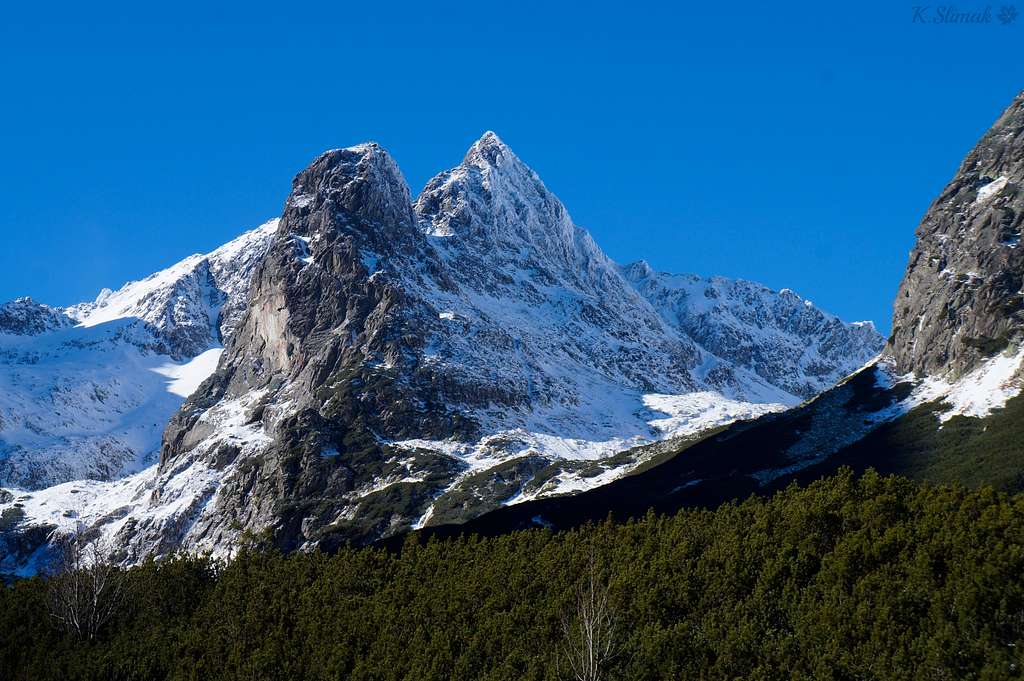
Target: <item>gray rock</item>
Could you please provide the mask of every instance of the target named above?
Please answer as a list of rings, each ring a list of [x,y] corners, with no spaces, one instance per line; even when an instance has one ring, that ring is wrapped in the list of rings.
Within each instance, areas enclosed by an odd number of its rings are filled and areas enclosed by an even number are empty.
[[[957,379],[997,353],[1020,345],[1024,329],[1024,247],[1020,243],[1024,219],[1024,92],[1016,98],[965,159],[956,175],[932,204],[917,230],[917,241],[894,304],[894,330],[888,346],[900,372]]]

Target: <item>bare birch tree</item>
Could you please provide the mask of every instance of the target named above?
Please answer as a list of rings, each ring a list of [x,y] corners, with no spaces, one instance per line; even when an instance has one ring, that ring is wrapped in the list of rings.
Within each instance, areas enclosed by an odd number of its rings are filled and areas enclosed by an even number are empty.
[[[125,603],[127,596],[127,582],[124,572],[112,562],[101,544],[97,541],[89,542],[80,530],[61,541],[58,571],[49,578],[50,613],[59,625],[82,640],[92,640]]]
[[[597,568],[595,557],[591,553],[587,573],[576,589],[575,610],[563,614],[562,623],[564,637],[562,657],[568,670],[569,678],[575,681],[601,681],[606,678],[607,668],[614,655],[617,643],[616,620],[609,598],[608,586]]]

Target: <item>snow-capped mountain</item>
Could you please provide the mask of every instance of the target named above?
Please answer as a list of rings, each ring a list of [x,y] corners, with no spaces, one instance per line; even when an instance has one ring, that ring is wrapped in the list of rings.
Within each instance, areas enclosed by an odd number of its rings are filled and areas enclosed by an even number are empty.
[[[645,261],[639,261],[623,268],[623,274],[661,315],[667,323],[682,331],[713,355],[753,371],[760,378],[794,396],[807,400],[829,388],[849,373],[850,360],[867,359],[863,352],[850,359],[848,354],[852,349],[877,347],[878,334],[871,322],[845,323],[836,317],[820,310],[787,288],[777,292],[753,282],[715,277],[655,273]]]
[[[627,517],[653,507],[667,513],[686,505],[713,504],[759,492],[769,492],[796,479],[812,480],[845,465],[862,471],[868,467],[921,480],[990,485],[1004,492],[1024,492],[1024,251],[1019,247],[1024,221],[1024,98],[1022,92],[978,143],[924,215],[894,307],[893,333],[879,359],[798,407],[731,427],[688,447],[670,447],[661,465],[571,497],[540,499],[489,513],[469,523],[468,531],[501,532],[536,525],[562,528],[607,516]],[[672,322],[678,311],[682,329],[701,329],[704,310],[712,330],[690,334],[704,346],[731,359],[730,339],[743,338],[748,329],[731,321],[761,314],[760,330],[742,343],[753,371],[770,378],[775,371],[761,363],[757,338],[777,335],[775,349],[792,361],[787,338],[796,328],[817,329],[828,318],[815,311],[794,316],[792,305],[764,304],[740,305],[734,314],[730,299],[749,301],[760,288],[740,282],[710,283],[716,293],[694,300],[693,292],[710,284],[690,276],[653,275],[643,264],[626,267],[627,274]],[[829,342],[804,344],[804,358],[835,357]],[[795,391],[813,372],[781,374],[797,381],[783,384]],[[853,325],[837,332],[835,338],[870,332],[866,327]],[[433,528],[429,531],[447,535],[453,528]]]
[[[126,316],[139,321],[163,344],[158,351],[185,360],[224,337],[225,349],[214,374],[194,392],[166,427],[159,465],[114,482],[74,481],[35,493],[13,492],[26,526],[86,524],[113,542],[122,561],[180,548],[229,553],[243,531],[270,532],[285,549],[346,540],[365,541],[419,526],[471,517],[501,505],[593,487],[615,479],[655,454],[654,444],[692,436],[710,428],[792,406],[877,354],[883,341],[868,325],[845,325],[789,292],[776,293],[752,283],[656,275],[640,266],[620,267],[607,257],[533,172],[491,132],[474,144],[459,166],[432,179],[414,203],[395,162],[375,143],[327,152],[296,177],[282,217],[262,256],[225,258],[198,258],[69,311],[83,331]],[[246,305],[238,302],[251,275]],[[240,260],[249,271],[230,274]]]
[[[194,357],[211,348],[220,346],[231,333],[248,304],[248,290],[254,268],[265,254],[278,221],[274,219],[242,235],[208,254],[193,255],[170,267],[139,281],[129,282],[116,292],[104,288],[94,302],[77,304],[62,311],[84,327],[93,327],[118,319],[138,319],[145,323],[159,345],[158,350],[178,360]]]
[[[350,539],[365,541],[414,527],[469,518],[501,505],[596,487],[621,476],[671,443],[732,422],[787,408],[827,387],[876,355],[884,342],[869,324],[846,325],[788,291],[776,292],[749,282],[655,273],[642,263],[621,267],[607,257],[534,173],[491,132],[473,145],[460,165],[433,178],[414,202],[395,162],[375,143],[327,152],[296,177],[283,216],[205,256],[196,256],[96,300],[59,311],[19,299],[0,310],[8,350],[0,379],[15,387],[3,408],[2,484],[12,489],[0,508],[18,509],[21,528],[92,526],[128,562],[180,547],[229,553],[241,532],[269,530],[284,548]],[[8,566],[31,566],[32,544],[9,550]],[[159,465],[147,464],[166,425]]]
[[[750,282],[657,273],[643,262],[620,266],[610,261],[535,174],[491,132],[473,145],[460,165],[433,178],[414,202],[395,162],[376,143],[328,151],[295,178],[282,218],[206,257],[197,257],[90,303],[59,311],[22,298],[0,307],[4,389],[1,462],[20,489],[0,490],[0,570],[30,569],[45,547],[45,534],[81,523],[109,542],[124,563],[182,548],[229,554],[243,532],[268,533],[284,549],[366,541],[478,517],[475,526],[509,528],[538,523],[562,526],[590,518],[741,496],[851,463],[936,480],[990,456],[1021,457],[1024,274],[1020,253],[1024,93],[985,135],[923,219],[894,311],[894,332],[886,348],[871,323],[845,324],[789,291],[775,292]],[[140,422],[130,409],[91,405],[88,391],[99,384],[105,405],[170,388],[188,397],[164,430],[159,464],[124,477],[145,462],[84,449],[59,429],[97,421],[77,408],[115,414],[120,434]],[[1019,468],[1002,461],[992,464],[1005,486],[1020,485]],[[165,381],[140,389],[112,369]],[[61,402],[62,380],[72,388]]]
[[[194,255],[141,281],[129,283],[116,292],[105,290],[95,302],[54,309],[24,298],[0,306],[0,485],[33,490],[76,479],[111,480],[154,464],[163,429],[180,404],[216,366],[223,338],[228,337],[247,301],[247,286],[254,267],[265,251],[277,221],[273,221],[206,255]]]

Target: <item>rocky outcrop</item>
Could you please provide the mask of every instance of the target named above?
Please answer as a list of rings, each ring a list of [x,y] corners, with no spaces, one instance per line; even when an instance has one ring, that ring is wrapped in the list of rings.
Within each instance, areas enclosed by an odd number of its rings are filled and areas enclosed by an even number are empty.
[[[960,165],[959,171],[930,207],[917,230],[917,241],[894,305],[894,323],[888,351],[894,356],[898,372],[955,379],[975,370],[993,357],[1019,348],[1024,337],[1024,247],[1020,243],[1024,224],[1024,92],[1016,98]]]

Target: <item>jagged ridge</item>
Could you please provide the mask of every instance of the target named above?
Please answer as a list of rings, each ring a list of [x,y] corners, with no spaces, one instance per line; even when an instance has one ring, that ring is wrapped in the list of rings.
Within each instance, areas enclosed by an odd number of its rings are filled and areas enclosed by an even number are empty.
[[[247,290],[253,267],[262,256],[277,221],[243,235],[210,254],[193,256],[140,282],[130,282],[116,292],[105,290],[94,303],[81,304],[65,309],[48,307],[24,298],[0,306],[0,485],[33,490],[81,478],[110,480],[152,464],[164,426],[181,402],[215,367],[222,338],[229,336],[248,300]]]

